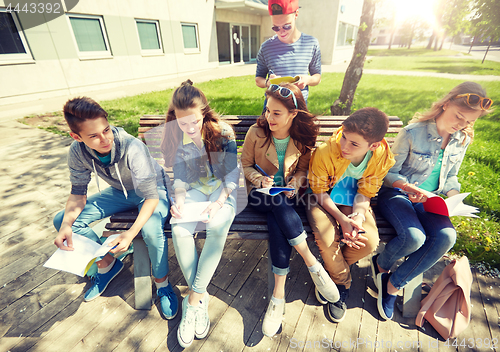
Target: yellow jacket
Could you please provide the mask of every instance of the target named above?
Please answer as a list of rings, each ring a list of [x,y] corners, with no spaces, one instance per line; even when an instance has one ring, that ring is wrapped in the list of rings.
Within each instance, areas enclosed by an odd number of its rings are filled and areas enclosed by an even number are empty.
[[[313,154],[310,161],[308,180],[313,193],[318,194],[326,192],[332,188],[344,173],[351,161],[343,157],[341,153],[340,142],[342,135],[342,127],[340,127],[328,141],[318,147]],[[370,198],[376,195],[381,186],[386,175],[395,162],[394,157],[385,139],[383,139],[380,146],[374,151],[372,157],[368,162],[367,167],[358,183],[358,193]]]
[[[266,138],[263,130],[254,124],[249,130],[245,137],[241,159],[242,166],[245,176],[247,190],[248,194],[253,187],[260,188],[261,182],[264,176],[254,167],[255,164],[259,165],[267,174],[271,176],[276,174],[279,169],[279,163],[274,143],[269,143],[265,144]],[[284,164],[284,176],[286,181],[290,183],[297,189],[304,185],[307,181],[306,177],[311,153],[309,152],[303,155],[300,151],[301,145],[296,141],[290,138],[285,155]]]

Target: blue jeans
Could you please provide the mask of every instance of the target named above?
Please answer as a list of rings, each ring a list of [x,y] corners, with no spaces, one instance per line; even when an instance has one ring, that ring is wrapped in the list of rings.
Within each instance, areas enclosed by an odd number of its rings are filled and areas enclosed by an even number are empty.
[[[230,195],[222,207],[206,225],[206,239],[199,258],[193,236],[196,228],[197,222],[172,224],[172,238],[177,259],[189,288],[195,292],[200,293],[206,292],[209,283],[220,261],[229,229],[235,217],[236,201],[232,194]],[[220,195],[222,188],[220,187],[209,196],[195,189],[188,190],[186,195],[185,204],[191,203],[208,201],[215,202]]]
[[[296,246],[306,240],[307,235],[303,228],[301,219],[295,210],[293,200],[291,200],[281,193],[273,197],[256,191],[256,189],[252,189],[248,197],[249,203],[255,210],[267,213],[267,221],[269,236],[269,248],[271,257],[273,273],[279,275],[287,275],[290,270],[289,265],[292,247]]]
[[[145,199],[137,195],[134,190],[128,190],[128,198],[126,198],[122,190],[115,189],[114,187],[108,187],[101,192],[101,194],[97,193],[87,198],[87,202],[83,210],[74,223],[72,227],[73,232],[86,237],[98,243],[102,243],[100,239],[89,225],[93,222],[97,221],[117,213],[134,209],[141,209]],[[167,195],[167,191],[163,188],[158,188],[160,199],[156,209],[141,230],[142,235],[147,247],[152,266],[152,273],[155,278],[162,278],[166,276],[169,270],[168,263],[168,243],[163,231],[165,222],[169,214],[169,203]],[[59,232],[64,216],[64,210],[55,215],[53,222],[55,227]]]
[[[422,203],[412,203],[405,194],[394,188],[382,186],[378,195],[378,207],[382,215],[390,222],[397,232],[397,237],[390,241],[378,258],[378,264],[385,270],[390,270],[393,264],[402,257],[409,257],[391,275],[390,280],[396,289],[402,288],[415,277],[431,268],[437,262],[452,248],[456,240],[456,232],[449,218],[441,215],[425,212]]]

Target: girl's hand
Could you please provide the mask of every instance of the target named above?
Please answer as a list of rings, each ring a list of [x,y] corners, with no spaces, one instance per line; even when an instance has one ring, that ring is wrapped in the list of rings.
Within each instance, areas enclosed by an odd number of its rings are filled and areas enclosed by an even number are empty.
[[[407,184],[403,185],[402,190],[407,194],[410,201],[414,203],[422,203],[426,201],[427,197],[423,191],[415,185],[407,183]]]
[[[274,179],[274,176],[266,177],[264,176],[261,181],[261,188],[268,188],[273,186],[274,182],[273,177]]]
[[[176,203],[176,204],[171,206],[170,210],[172,217],[177,218],[177,219],[182,218],[183,206],[184,208],[184,203],[180,202],[181,203]]]
[[[288,185],[287,183],[287,187],[293,188],[293,190],[292,191],[284,192],[285,195],[289,198],[291,198],[295,196],[297,192],[297,191],[293,185],[289,183]]]
[[[346,221],[340,221],[339,223],[343,232],[343,237],[342,241],[347,245],[352,248],[359,249],[367,245],[363,242],[369,240],[361,234],[365,232],[361,224],[362,220],[359,219],[355,220],[348,218]]]
[[[221,206],[219,202],[217,201],[215,202],[213,202],[201,213],[202,215],[208,213],[208,220],[202,222],[206,223],[210,222],[215,216],[217,212],[221,209]]]

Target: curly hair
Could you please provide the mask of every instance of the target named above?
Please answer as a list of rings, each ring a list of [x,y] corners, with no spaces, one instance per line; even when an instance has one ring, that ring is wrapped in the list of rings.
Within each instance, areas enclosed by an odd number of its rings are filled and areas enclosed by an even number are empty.
[[[202,133],[203,138],[208,157],[210,160],[210,153],[220,151],[221,149],[221,137],[228,138],[221,135],[220,119],[219,115],[209,106],[207,98],[199,88],[193,86],[193,82],[188,79],[181,84],[174,92],[166,114],[166,122],[160,147],[163,155],[166,167],[173,166],[177,149],[182,138],[182,132],[176,121],[175,110],[185,110],[193,108],[200,108],[203,116]]]
[[[482,97],[487,97],[486,92],[484,88],[477,83],[468,81],[460,84],[453,88],[448,94],[438,101],[432,104],[431,108],[427,111],[423,113],[417,112],[409,123],[421,122],[435,119],[441,115],[444,111],[444,107],[447,103],[469,111],[481,111],[480,117],[492,112],[492,109],[482,110],[479,105],[473,106],[468,105],[466,97],[456,98],[458,95],[470,93],[478,94]],[[471,123],[461,130],[464,134],[469,136],[472,142],[474,136],[473,123]],[[463,143],[465,143],[465,138]]]
[[[293,120],[289,132],[291,138],[300,143],[301,153],[304,154],[309,150],[314,148],[319,131],[319,126],[317,117],[308,111],[306,104],[300,89],[295,84],[283,83],[279,86],[289,88],[296,98],[297,106],[296,108],[292,95],[285,98],[277,91],[272,92],[269,88],[266,92],[267,98],[272,97],[281,102],[290,113],[297,112],[297,114]],[[261,128],[265,133],[266,139],[262,147],[271,142],[272,134],[264,112],[257,120],[257,126]]]

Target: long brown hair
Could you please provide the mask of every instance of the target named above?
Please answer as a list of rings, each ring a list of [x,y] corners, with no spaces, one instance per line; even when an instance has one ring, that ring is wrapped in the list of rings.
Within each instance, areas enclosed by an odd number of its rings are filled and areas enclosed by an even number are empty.
[[[480,95],[482,97],[487,97],[486,92],[482,86],[474,82],[467,81],[460,84],[455,87],[444,97],[438,101],[432,104],[431,109],[423,113],[416,113],[413,118],[409,123],[421,122],[435,119],[441,115],[444,111],[444,107],[447,103],[450,104],[455,105],[461,109],[465,109],[471,111],[476,111],[481,110],[480,117],[489,113],[493,110],[482,110],[479,105],[475,106],[469,106],[466,102],[466,98],[456,98],[457,95],[471,93]],[[473,123],[471,123],[461,130],[464,134],[469,136],[472,142],[474,136]],[[466,140],[465,138],[463,142],[465,144]]]
[[[280,86],[290,89],[295,96],[297,104],[297,108],[295,105],[292,95],[291,95],[286,98],[282,97],[278,91],[273,92],[268,89],[266,92],[266,96],[279,100],[286,108],[290,113],[297,112],[297,113],[292,122],[289,132],[291,139],[292,139],[300,143],[300,150],[303,155],[315,146],[317,136],[319,132],[319,126],[318,121],[315,115],[309,112],[301,91],[295,84],[283,83]],[[257,122],[258,127],[262,128],[265,134],[266,139],[262,147],[271,142],[272,134],[264,112],[258,119]]]
[[[176,121],[175,110],[185,110],[193,108],[200,108],[203,116],[203,122],[201,131],[209,160],[210,158],[210,153],[220,151],[221,145],[221,128],[219,124],[220,118],[218,114],[210,108],[207,98],[199,88],[193,86],[193,82],[189,79],[184,82],[174,92],[168,109],[166,115],[166,122],[160,147],[164,157],[165,165],[168,167],[173,166],[177,149],[182,138],[182,132]]]

